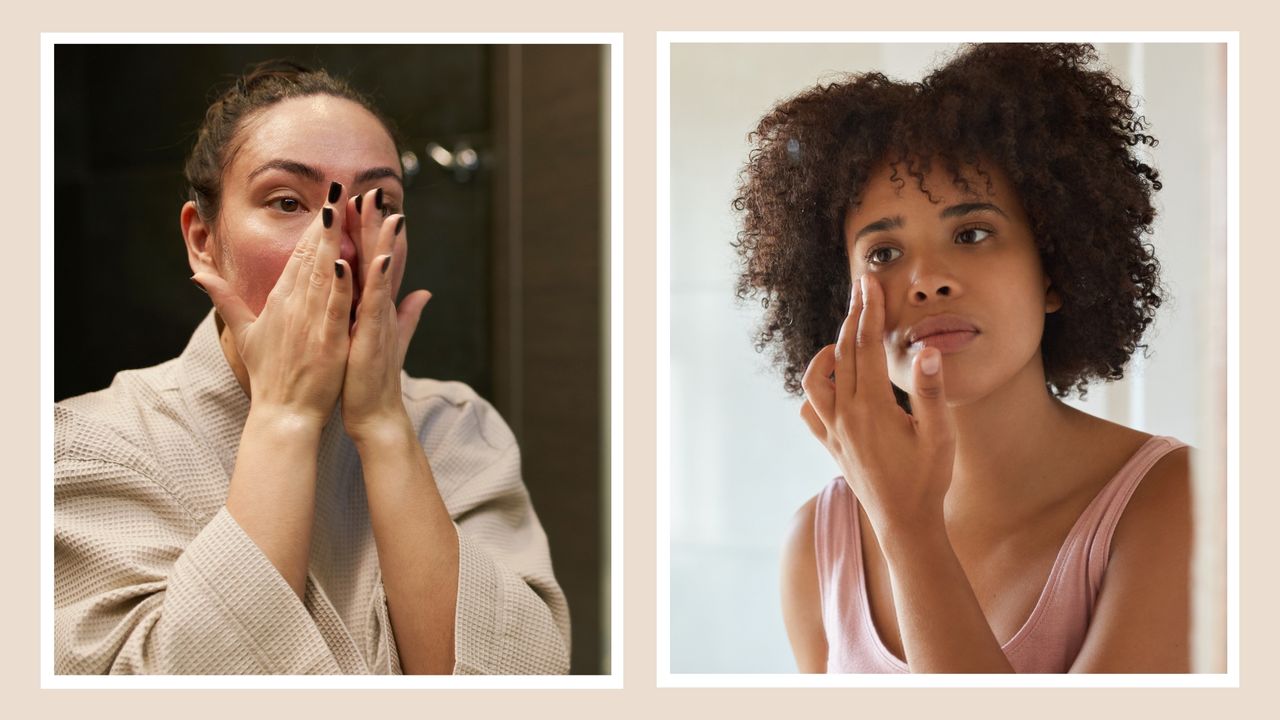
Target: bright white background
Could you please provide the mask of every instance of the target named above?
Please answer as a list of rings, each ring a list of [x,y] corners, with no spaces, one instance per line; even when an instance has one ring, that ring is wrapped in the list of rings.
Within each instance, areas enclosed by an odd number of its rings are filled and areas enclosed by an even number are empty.
[[[781,620],[778,587],[779,550],[793,512],[839,471],[798,418],[799,400],[783,393],[779,374],[753,348],[753,331],[760,318],[758,305],[739,306],[733,292],[737,262],[732,246],[738,224],[730,206],[749,147],[745,135],[775,102],[843,72],[878,70],[898,79],[914,80],[948,57],[955,46],[931,44],[862,45],[726,44],[672,44],[670,60],[670,668],[673,673],[766,673],[795,671]],[[1221,245],[1210,245],[1224,224],[1224,76],[1221,45],[1162,44],[1097,46],[1103,58],[1135,93],[1160,145],[1149,152],[1165,186],[1156,199],[1160,214],[1153,238],[1170,302],[1163,307],[1148,338],[1150,357],[1133,361],[1126,381],[1092,389],[1083,409],[1148,432],[1171,435],[1197,446],[1223,430],[1206,419],[1217,415],[1205,379],[1215,362],[1206,337],[1221,337],[1220,324],[1208,325],[1223,303],[1206,301]]]

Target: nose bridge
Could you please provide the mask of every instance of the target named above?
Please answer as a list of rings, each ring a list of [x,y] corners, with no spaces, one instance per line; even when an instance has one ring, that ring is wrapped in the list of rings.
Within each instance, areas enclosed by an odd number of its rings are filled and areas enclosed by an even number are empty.
[[[909,294],[912,301],[921,302],[937,296],[950,296],[958,290],[956,278],[948,261],[947,253],[931,244],[926,244],[915,252],[911,268]]]

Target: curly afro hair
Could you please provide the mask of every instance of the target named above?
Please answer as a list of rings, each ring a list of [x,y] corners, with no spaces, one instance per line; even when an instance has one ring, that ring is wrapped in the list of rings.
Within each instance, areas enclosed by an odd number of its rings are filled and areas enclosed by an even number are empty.
[[[900,184],[903,170],[927,193],[923,182],[933,162],[940,162],[961,189],[969,190],[962,171],[970,165],[990,180],[981,163],[995,163],[1010,179],[1026,212],[1045,270],[1064,305],[1047,317],[1041,346],[1048,389],[1060,398],[1075,389],[1083,396],[1090,381],[1119,379],[1163,299],[1153,247],[1144,241],[1156,216],[1151,195],[1162,187],[1155,170],[1134,157],[1135,146],[1156,144],[1143,117],[1136,115],[1130,93],[1107,69],[1091,69],[1099,61],[1093,46],[1069,44],[983,44],[968,46],[919,83],[896,82],[879,73],[854,74],[803,92],[774,106],[748,137],[753,146],[733,204],[743,221],[735,246],[742,264],[736,291],[740,299],[758,298],[766,312],[755,343],[759,352],[772,345],[787,391],[799,394],[802,375],[813,354],[834,340],[847,309],[850,285],[843,230],[846,213],[857,204],[872,169],[883,160],[892,163]]]

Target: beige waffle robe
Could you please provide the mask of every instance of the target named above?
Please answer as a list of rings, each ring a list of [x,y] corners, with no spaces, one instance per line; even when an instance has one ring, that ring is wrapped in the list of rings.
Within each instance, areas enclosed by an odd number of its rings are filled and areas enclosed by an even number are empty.
[[[179,357],[155,367],[118,373],[110,388],[63,401],[55,407],[55,663],[57,673],[336,674],[397,673],[401,672],[381,580],[359,458],[336,413],[324,430],[319,450],[315,518],[304,599],[300,599],[224,507],[249,404],[222,352],[212,311]],[[491,406],[463,384],[416,379],[401,374],[404,402],[459,533],[460,563],[455,632],[456,674],[539,674],[568,672],[568,605],[553,575],[547,542],[521,479],[519,453],[512,433]]]

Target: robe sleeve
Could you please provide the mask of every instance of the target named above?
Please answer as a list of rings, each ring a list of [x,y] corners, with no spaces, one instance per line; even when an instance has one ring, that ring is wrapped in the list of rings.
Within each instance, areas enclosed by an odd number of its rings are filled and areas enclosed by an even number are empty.
[[[68,436],[84,430],[66,413],[58,418],[59,449],[55,457],[54,562],[55,606],[54,637],[55,671],[64,674],[193,674],[336,673],[339,667],[308,611],[276,569],[224,508],[205,521],[198,520],[175,494],[154,478],[159,475],[127,450],[89,455],[63,452]],[[97,442],[98,447],[112,448],[111,443]]]
[[[548,543],[522,479],[519,450],[512,432],[489,404],[467,389],[468,396],[446,428],[437,425],[423,428],[420,437],[442,495],[457,528],[460,554],[455,634],[455,674],[563,674],[569,671],[570,628],[567,602],[554,576]]]

